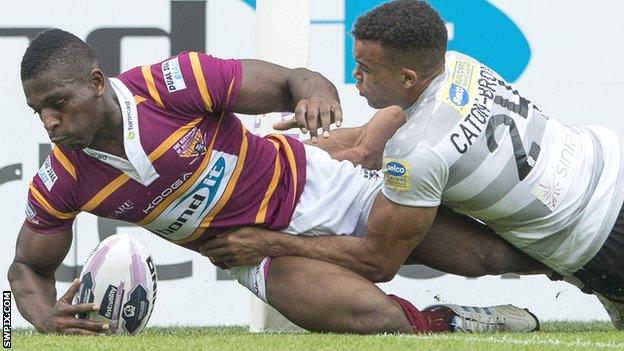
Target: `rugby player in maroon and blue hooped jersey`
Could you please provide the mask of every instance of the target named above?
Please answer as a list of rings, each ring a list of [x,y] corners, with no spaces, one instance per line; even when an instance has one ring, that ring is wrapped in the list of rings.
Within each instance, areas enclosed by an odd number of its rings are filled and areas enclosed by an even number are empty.
[[[315,138],[318,125],[328,130],[331,123],[340,121],[341,114],[335,87],[322,76],[304,69],[291,70],[265,62],[253,60],[223,60],[196,52],[183,53],[156,64],[134,68],[114,78],[108,78],[100,67],[96,56],[86,44],[71,34],[57,29],[43,33],[31,43],[22,61],[22,80],[28,105],[38,114],[56,147],[32,181],[28,193],[27,218],[19,234],[15,259],[10,269],[9,276],[20,312],[41,332],[96,334],[108,329],[104,324],[76,319],[74,314],[98,308],[92,304],[70,305],[76,284],[57,302],[54,291],[54,272],[65,256],[71,243],[71,227],[76,214],[82,211],[137,224],[170,241],[193,250],[219,234],[240,226],[254,225],[297,233],[315,229],[336,234],[361,234],[382,181],[345,162],[332,161],[325,152],[280,135],[261,138],[247,132],[233,112],[258,114],[270,111],[295,111],[297,117],[281,126],[307,128]],[[386,294],[355,273],[328,263],[301,258],[292,260],[279,259],[271,265],[268,258],[258,267],[233,267],[232,272],[241,283],[281,310],[293,304],[311,307],[298,309],[288,317],[311,329],[328,331],[371,332],[413,332],[448,331],[456,314],[450,309],[441,306],[420,312],[405,300]],[[319,290],[295,299],[266,296],[266,280],[269,270],[277,275],[281,270],[301,270],[308,282],[314,281]],[[347,195],[337,199],[327,195],[335,184],[322,176],[335,176]],[[535,329],[535,321],[532,317],[518,329]],[[315,221],[308,215],[320,210],[328,215]],[[471,310],[471,320],[480,314],[486,320],[490,312]],[[314,172],[316,181],[308,181],[309,171]],[[291,290],[290,285],[271,289]]]

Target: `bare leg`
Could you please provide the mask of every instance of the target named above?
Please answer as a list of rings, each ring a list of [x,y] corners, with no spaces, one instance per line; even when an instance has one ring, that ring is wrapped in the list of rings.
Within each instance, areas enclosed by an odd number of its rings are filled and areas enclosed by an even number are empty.
[[[548,274],[552,272],[548,267],[527,255],[507,242],[495,233],[488,227],[466,216],[457,213],[444,206],[440,206],[436,219],[430,230],[417,248],[413,250],[405,264],[422,264],[444,272],[470,277],[476,277],[486,275],[497,275],[505,273],[532,274]]]
[[[267,282],[267,298],[270,304],[292,322],[310,331],[363,333],[400,332],[412,333],[413,329],[401,307],[373,284],[351,271],[329,263],[301,257],[280,257],[272,259]]]

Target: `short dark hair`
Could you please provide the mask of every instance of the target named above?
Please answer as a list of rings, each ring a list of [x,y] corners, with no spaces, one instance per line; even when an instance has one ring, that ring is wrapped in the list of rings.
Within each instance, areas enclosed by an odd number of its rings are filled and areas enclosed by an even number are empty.
[[[87,73],[94,68],[101,68],[99,59],[95,53],[86,43],[76,36],[66,31],[59,29],[50,29],[41,33],[31,42],[22,58],[21,65],[21,77],[22,81],[28,80],[54,69],[65,69],[72,73]]]
[[[424,73],[432,73],[444,63],[444,57],[446,50],[448,38],[447,30],[444,22],[439,15],[430,5],[423,1],[411,0],[396,0],[384,4],[358,17],[351,32],[355,39],[362,40],[378,41],[385,48],[390,49],[394,57],[398,55],[403,59],[407,59]]]

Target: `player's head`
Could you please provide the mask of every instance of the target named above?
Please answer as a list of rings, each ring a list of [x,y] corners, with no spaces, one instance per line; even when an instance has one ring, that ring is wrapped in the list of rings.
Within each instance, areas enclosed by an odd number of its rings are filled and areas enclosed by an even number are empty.
[[[406,107],[415,102],[413,92],[438,73],[443,68],[447,42],[447,32],[444,22],[433,8],[423,1],[409,0],[396,0],[382,5],[358,17],[351,33],[354,37],[353,55],[357,63],[353,73],[358,89],[372,107],[379,108],[394,105]]]
[[[75,150],[88,147],[101,126],[103,118],[103,104],[101,98],[104,94],[106,79],[97,56],[89,46],[75,35],[59,29],[53,29],[41,33],[31,42],[22,59],[21,66],[21,78],[28,105],[38,113],[52,141],[57,144],[61,144]]]

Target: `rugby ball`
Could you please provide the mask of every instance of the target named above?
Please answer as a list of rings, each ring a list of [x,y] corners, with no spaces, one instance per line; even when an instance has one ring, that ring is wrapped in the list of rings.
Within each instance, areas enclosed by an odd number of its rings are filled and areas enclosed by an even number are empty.
[[[156,269],[150,254],[144,245],[136,239],[127,235],[115,234],[105,239],[92,251],[81,272],[79,289],[75,298],[76,303],[95,303],[100,305],[99,311],[79,314],[77,317],[110,324],[110,334],[136,334],[143,330],[148,322],[155,303],[157,280]]]

